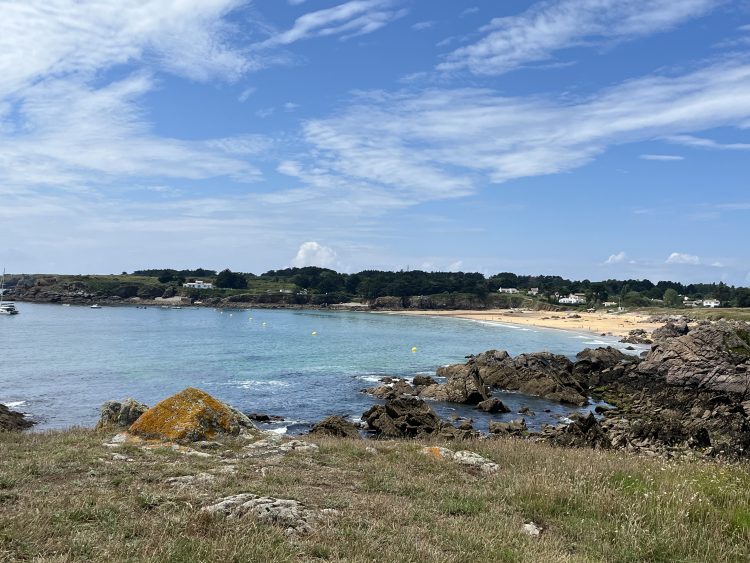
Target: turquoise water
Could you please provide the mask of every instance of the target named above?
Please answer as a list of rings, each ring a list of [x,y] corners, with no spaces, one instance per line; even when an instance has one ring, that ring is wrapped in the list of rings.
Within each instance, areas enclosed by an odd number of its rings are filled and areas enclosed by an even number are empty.
[[[375,385],[377,378],[387,375],[411,377],[417,374],[433,374],[440,365],[463,362],[466,355],[495,348],[508,350],[512,354],[543,350],[572,356],[587,346],[618,345],[614,339],[570,332],[507,326],[452,319],[340,312],[277,310],[233,310],[106,307],[100,309],[19,303],[20,315],[0,319],[0,401],[32,415],[41,429],[96,424],[99,406],[106,400],[133,397],[150,405],[188,386],[198,387],[242,410],[280,415],[292,423],[292,432],[333,413],[357,418],[376,401],[359,392],[364,387]],[[518,394],[496,394],[515,411],[525,404],[537,412],[536,423],[551,422],[570,411],[557,405]],[[464,407],[436,404],[440,414],[469,414],[484,428],[488,418]],[[515,413],[494,417],[499,420],[515,418]]]

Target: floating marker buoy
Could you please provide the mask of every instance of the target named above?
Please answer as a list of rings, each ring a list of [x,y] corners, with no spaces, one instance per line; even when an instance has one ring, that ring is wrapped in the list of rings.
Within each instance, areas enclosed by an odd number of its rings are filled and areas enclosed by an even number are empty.
[[[317,334],[317,333],[316,331],[312,331],[311,335],[314,336],[318,335]]]
[[[412,347],[411,350],[413,353],[417,352],[417,347]]]
[[[231,312],[229,316],[232,317],[233,315]]]
[[[268,323],[264,322],[263,321],[262,326],[266,326],[266,324]]]

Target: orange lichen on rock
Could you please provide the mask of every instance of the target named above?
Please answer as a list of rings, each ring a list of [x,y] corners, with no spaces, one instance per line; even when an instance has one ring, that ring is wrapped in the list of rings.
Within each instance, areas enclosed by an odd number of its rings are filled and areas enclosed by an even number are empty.
[[[130,433],[147,438],[153,438],[172,441],[194,441],[211,439],[220,434],[237,435],[242,427],[237,414],[232,408],[214,398],[205,392],[194,388],[188,388],[160,402],[140,416],[136,422],[128,428]]]
[[[426,447],[422,450],[425,454],[436,459],[444,459],[443,448],[437,447]]]

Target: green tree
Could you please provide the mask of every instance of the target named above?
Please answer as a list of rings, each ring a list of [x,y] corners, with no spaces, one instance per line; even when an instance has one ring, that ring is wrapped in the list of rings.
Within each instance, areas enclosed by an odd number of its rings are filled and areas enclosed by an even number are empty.
[[[682,304],[678,292],[672,288],[668,288],[664,293],[663,298],[664,304],[668,307],[678,307]]]
[[[216,280],[216,284],[218,288],[239,289],[247,289],[247,281],[244,275],[240,273],[235,273],[228,269],[225,269],[218,274]]]

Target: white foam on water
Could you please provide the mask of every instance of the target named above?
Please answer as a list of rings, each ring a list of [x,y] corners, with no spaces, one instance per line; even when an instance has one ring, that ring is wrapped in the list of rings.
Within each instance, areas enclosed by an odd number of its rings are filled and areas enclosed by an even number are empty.
[[[599,340],[589,340],[591,341],[587,341],[583,342],[583,344],[590,345],[595,345],[599,346],[604,345],[608,345],[609,343],[605,341]]]
[[[364,375],[360,376],[356,376],[356,380],[357,379],[364,381],[377,383],[385,376],[379,375]]]
[[[287,433],[288,431],[288,426],[282,426],[282,427],[274,429],[268,430],[268,431],[273,433],[282,435]]]
[[[1,403],[4,404],[9,408],[17,408],[22,406],[26,404],[26,401],[13,401],[15,402],[11,402]]]
[[[560,421],[561,422],[565,424],[570,424],[574,422],[573,420],[567,417],[563,417],[559,419]]]

